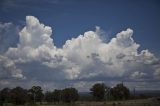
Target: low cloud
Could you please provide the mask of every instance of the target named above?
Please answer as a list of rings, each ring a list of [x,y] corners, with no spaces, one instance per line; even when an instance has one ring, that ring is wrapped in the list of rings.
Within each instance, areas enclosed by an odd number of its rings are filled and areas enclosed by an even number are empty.
[[[7,57],[0,55],[0,71],[1,71],[0,75],[0,79],[12,78],[25,79],[25,76],[23,76],[21,69],[18,69],[13,61]]]
[[[123,80],[127,82],[131,80],[133,81],[142,80],[159,80],[160,76],[160,65],[159,58],[152,53],[148,50],[139,51],[140,44],[136,43],[133,38],[133,30],[129,28],[126,30],[119,33],[113,38],[106,42],[100,34],[106,34],[101,29],[97,26],[95,31],[88,31],[84,33],[84,34],[66,41],[62,48],[58,48],[54,45],[54,41],[52,37],[52,28],[41,23],[36,17],[32,16],[26,16],[26,24],[23,29],[19,33],[19,42],[16,47],[11,47],[5,52],[4,56],[12,63],[14,71],[9,71],[13,77],[19,77],[23,79],[26,78],[25,82],[29,83],[31,80],[49,83],[50,82],[54,82],[56,86],[60,81],[61,83],[65,80],[70,81],[76,86],[82,88],[81,84],[84,85],[89,81],[103,81],[114,79],[116,81]],[[1,59],[0,63],[6,60],[5,59]],[[0,68],[6,65],[5,64],[1,64]],[[74,84],[74,82],[78,81],[81,83]],[[1,70],[1,74],[4,74],[5,72]],[[6,78],[0,78],[4,80]]]

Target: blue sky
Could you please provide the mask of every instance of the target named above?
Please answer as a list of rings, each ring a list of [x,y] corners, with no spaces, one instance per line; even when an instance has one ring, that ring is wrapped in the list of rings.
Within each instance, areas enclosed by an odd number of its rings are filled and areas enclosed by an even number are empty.
[[[37,17],[44,23],[52,27],[54,31],[53,36],[55,40],[55,45],[60,47],[64,44],[66,40],[73,38],[71,37],[76,37],[86,31],[91,30],[95,28],[95,26],[99,26],[108,33],[110,38],[112,38],[118,32],[129,27],[135,30],[134,37],[137,42],[141,42],[143,48],[148,48],[152,51],[159,55],[160,51],[157,49],[159,46],[160,32],[159,27],[160,29],[160,4],[159,0],[121,0],[66,0],[42,0],[42,2],[38,2],[38,0],[22,0],[24,1],[18,0],[1,0],[0,18],[1,22],[12,22],[19,25],[22,25],[26,15],[32,15]]]
[[[81,55],[71,52],[69,48],[73,47],[80,38],[79,36],[80,34],[84,35],[81,39],[85,39],[85,32],[92,31],[96,31],[97,30],[101,32],[103,37],[103,42],[110,43],[112,38],[116,38],[117,33],[120,33],[121,31],[125,31],[126,36],[131,36],[133,31],[133,37],[126,39],[130,41],[122,41],[127,43],[132,42],[132,38],[136,44],[140,44],[138,48],[136,48],[136,52],[140,55],[144,54],[151,57],[146,58],[155,58],[153,62],[159,64],[160,50],[159,51],[160,39],[160,0],[40,0],[42,1],[36,0],[0,0],[0,16],[1,32],[1,42],[0,51],[1,55],[6,57],[8,61],[13,61],[22,59],[27,60],[26,64],[20,62],[14,63],[17,68],[21,70],[20,74],[24,73],[30,77],[32,72],[26,70],[35,70],[31,64],[31,63],[40,64],[39,66],[47,70],[67,70],[66,68],[62,69],[58,67],[50,67],[50,65],[55,58],[66,57],[70,61],[75,62],[77,66],[75,67],[71,65],[73,70],[80,70],[80,75],[83,74],[83,70],[94,69],[93,64],[89,64],[86,68],[81,64],[79,64],[77,60],[82,60],[75,57],[70,57],[69,53],[78,56],[85,56],[91,53],[90,59],[91,58],[99,63],[93,63],[102,65],[102,70],[106,70],[106,66],[102,62],[111,60],[97,60],[97,58],[106,58],[101,55],[101,51],[97,53],[93,53],[90,51],[85,54]],[[26,22],[30,23],[31,20],[35,21],[38,20],[46,26],[50,26],[52,29],[52,34],[47,34],[51,32],[50,31],[46,34],[51,35],[51,38],[46,38],[53,41],[55,47],[61,49],[64,53],[54,50],[59,53],[55,56],[51,57],[50,64],[48,64],[49,68],[46,66],[41,65],[45,63],[43,59],[44,57],[39,61],[35,60],[28,60],[29,57],[22,56],[22,57],[15,56],[13,51],[8,48],[13,47],[17,49],[17,53],[19,53],[19,49],[16,44],[23,46],[28,44],[26,43],[21,43],[27,38],[21,38],[17,35],[25,27],[27,27]],[[149,79],[156,80],[150,76],[147,77],[148,71],[146,73],[143,71],[147,69],[143,67],[149,67],[148,70],[153,70],[159,70],[159,66],[154,66],[150,68],[150,65],[146,65],[144,57],[143,58],[144,62],[141,66],[137,66],[140,71],[136,71],[132,75],[137,75],[144,76]],[[120,78],[126,76],[130,73],[126,67],[123,70],[127,70],[122,76],[118,74],[117,76],[110,79],[122,79]],[[97,77],[86,79],[89,80],[97,79],[100,77],[106,78],[106,76],[100,76],[104,72],[95,72]],[[67,46],[70,45],[65,42],[73,38],[78,40],[70,40],[72,46]],[[18,85],[23,83],[28,80],[18,81],[14,80],[11,81],[16,81]],[[121,50],[120,54],[115,54],[121,57],[126,56],[127,52],[124,56]],[[7,78],[1,78],[1,82],[4,81],[9,82]],[[32,34],[32,33],[27,30],[22,35],[26,36],[26,32]],[[89,44],[93,42],[88,42],[85,46],[93,46]],[[27,21],[26,16],[35,16],[30,18],[29,17]],[[52,51],[46,53],[53,55]],[[68,80],[73,80],[78,80],[77,79],[72,78]],[[143,50],[147,49],[148,51],[144,53]],[[81,81],[82,85],[87,82]],[[35,82],[38,77],[33,78]],[[62,46],[66,46],[66,51]],[[119,48],[115,50],[118,50],[115,52],[119,52]],[[149,53],[155,55],[152,57]],[[63,67],[66,67],[66,64],[63,64]],[[160,73],[159,71],[155,71],[155,73]],[[34,30],[40,31],[40,29],[36,29]],[[33,37],[33,41],[37,42],[36,41]],[[4,23],[11,23],[8,25]],[[46,43],[46,44],[48,48],[48,43]],[[124,49],[128,47],[126,45]],[[59,57],[55,57],[58,55],[60,55]],[[70,65],[72,63],[66,63]],[[129,70],[132,70],[130,66]],[[41,75],[43,72],[40,71]],[[4,28],[6,30],[3,32]],[[102,39],[102,38],[96,38],[98,39]],[[32,45],[32,40],[30,42]],[[112,86],[113,83],[110,82]],[[38,43],[33,45],[40,44]],[[63,73],[59,73],[60,75]],[[80,89],[84,89],[83,87]],[[8,42],[10,43],[3,43]]]

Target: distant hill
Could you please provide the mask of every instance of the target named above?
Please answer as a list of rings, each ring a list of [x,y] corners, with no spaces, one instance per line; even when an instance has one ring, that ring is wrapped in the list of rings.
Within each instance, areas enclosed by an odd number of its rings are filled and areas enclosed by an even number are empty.
[[[138,95],[142,94],[146,96],[156,97],[160,97],[160,90],[137,90],[135,93],[135,95]],[[133,92],[130,93],[133,94]]]
[[[135,90],[135,95],[143,95],[153,97],[160,97],[160,90],[137,90],[136,92]],[[92,95],[88,92],[79,92],[80,96],[90,96]],[[130,93],[133,94],[132,90]]]

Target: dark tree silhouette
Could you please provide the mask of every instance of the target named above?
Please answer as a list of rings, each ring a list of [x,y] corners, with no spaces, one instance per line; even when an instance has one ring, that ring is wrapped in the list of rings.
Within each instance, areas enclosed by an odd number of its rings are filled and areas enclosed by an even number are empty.
[[[54,97],[53,92],[51,92],[47,91],[45,94],[45,101],[49,102],[53,102],[54,101]]]
[[[68,103],[77,101],[79,97],[78,91],[74,88],[67,88],[63,89],[61,94],[62,96],[62,100],[63,102],[67,102]]]
[[[94,100],[99,101],[101,101],[105,99],[105,97],[106,91],[108,87],[104,86],[106,85],[102,83],[97,83],[93,85],[92,88],[90,88],[91,93],[94,99]]]
[[[10,102],[17,105],[18,104],[25,104],[26,103],[28,99],[27,90],[24,89],[20,87],[15,87],[17,88],[13,88],[9,93],[10,98]]]
[[[9,95],[10,89],[9,88],[5,88],[1,90],[0,93],[0,101],[2,104],[6,102],[6,104],[9,100]]]
[[[31,100],[35,102],[42,102],[42,100],[44,96],[43,92],[41,91],[43,91],[41,87],[39,86],[33,86],[32,88],[28,90],[28,94],[29,94]]]
[[[119,83],[121,84],[117,84],[115,87],[111,89],[111,94],[115,100],[124,100],[129,98],[130,94],[130,93],[129,89],[125,86],[124,87],[123,83]]]
[[[58,102],[61,101],[62,97],[62,90],[59,90],[55,89],[53,93],[53,98],[54,102]]]

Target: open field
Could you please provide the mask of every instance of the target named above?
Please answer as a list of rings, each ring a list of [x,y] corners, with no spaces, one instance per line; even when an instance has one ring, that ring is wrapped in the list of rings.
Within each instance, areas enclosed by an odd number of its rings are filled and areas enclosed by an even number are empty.
[[[92,102],[94,101],[90,102],[77,102],[69,104],[63,103],[49,103],[51,104],[47,103],[42,103],[32,104],[18,105],[19,106],[160,106],[160,99],[154,98],[150,98],[148,99],[132,100],[122,101],[118,101],[102,102]],[[5,104],[2,106],[14,106],[16,105],[9,104]]]

